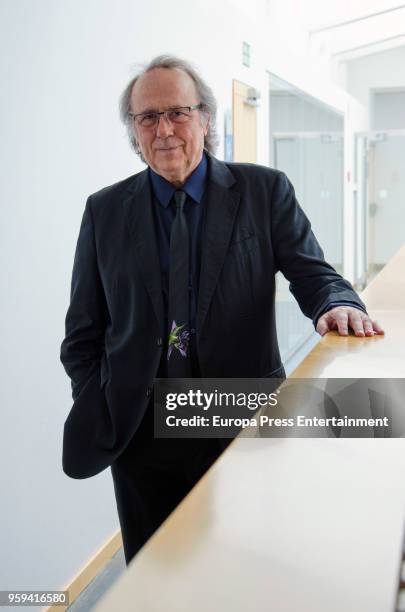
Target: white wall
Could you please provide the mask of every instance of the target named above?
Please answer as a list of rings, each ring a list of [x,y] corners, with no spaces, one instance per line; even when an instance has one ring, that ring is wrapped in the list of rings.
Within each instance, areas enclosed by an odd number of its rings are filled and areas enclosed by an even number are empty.
[[[363,110],[312,66],[307,66],[302,49],[294,53],[286,46],[284,33],[290,25],[269,19],[268,2],[250,2],[250,14],[236,2],[220,3],[209,0],[193,5],[183,0],[171,3],[155,0],[143,4],[129,0],[3,0],[0,6],[2,99],[1,110],[3,152],[1,157],[3,220],[1,232],[2,278],[2,425],[1,466],[3,489],[2,505],[1,588],[54,589],[63,587],[119,527],[109,469],[91,480],[70,480],[61,470],[62,427],[71,405],[70,385],[58,357],[64,333],[64,319],[68,305],[73,256],[85,200],[89,193],[138,171],[142,166],[127,144],[125,132],[118,119],[117,100],[135,62],[146,61],[156,54],[169,51],[194,61],[213,87],[219,102],[219,124],[222,128],[223,111],[231,107],[231,82],[234,77],[262,90],[258,132],[258,163],[268,163],[268,69],[343,112],[353,107],[347,126],[348,134],[363,121]],[[252,44],[252,69],[240,65],[242,39]]]
[[[369,93],[371,88],[388,88],[405,87],[405,46],[401,46],[393,49],[356,59],[346,63],[346,82],[342,81],[342,85],[346,87],[347,91],[364,105],[368,105],[369,101]]]

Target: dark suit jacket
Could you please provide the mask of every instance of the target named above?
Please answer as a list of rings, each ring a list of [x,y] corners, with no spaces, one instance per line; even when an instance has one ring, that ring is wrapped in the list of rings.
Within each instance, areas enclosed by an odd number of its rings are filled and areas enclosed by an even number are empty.
[[[64,426],[63,467],[65,473],[74,478],[89,478],[105,469],[122,453],[136,431],[143,417],[162,356],[164,322],[158,251],[155,233],[148,170],[143,171],[88,197],[83,216],[73,266],[70,303],[66,317],[66,334],[61,347],[61,360],[72,383],[73,405]],[[224,163],[209,155],[207,198],[202,234],[202,257],[197,317],[197,347],[202,377],[285,377],[280,357],[275,324],[275,274],[279,269],[290,282],[290,288],[304,314],[314,320],[329,301],[349,300],[365,307],[350,284],[325,262],[321,248],[311,230],[310,222],[297,202],[292,185],[282,172],[262,166],[242,163]]]

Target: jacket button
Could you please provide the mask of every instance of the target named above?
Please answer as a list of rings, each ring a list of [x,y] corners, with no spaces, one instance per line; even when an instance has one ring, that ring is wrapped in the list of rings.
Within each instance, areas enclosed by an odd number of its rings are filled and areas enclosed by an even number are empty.
[[[160,346],[162,345],[163,341],[161,337],[160,336],[157,340],[157,345]]]
[[[148,387],[146,391],[146,395],[149,396],[152,394],[153,388],[154,387]]]

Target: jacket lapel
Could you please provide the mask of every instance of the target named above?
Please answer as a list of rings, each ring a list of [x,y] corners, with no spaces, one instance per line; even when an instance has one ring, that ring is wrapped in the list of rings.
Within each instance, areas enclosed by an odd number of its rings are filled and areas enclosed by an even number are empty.
[[[217,284],[224,260],[230,241],[240,201],[240,194],[230,188],[236,181],[226,164],[209,155],[208,175],[206,208],[202,233],[202,252],[197,317],[197,342],[199,340],[214,291]]]
[[[150,296],[161,333],[164,336],[163,325],[164,317],[159,254],[152,205],[152,194],[147,169],[138,174],[129,188],[129,194],[123,203],[130,231],[134,241],[135,255],[147,290]]]

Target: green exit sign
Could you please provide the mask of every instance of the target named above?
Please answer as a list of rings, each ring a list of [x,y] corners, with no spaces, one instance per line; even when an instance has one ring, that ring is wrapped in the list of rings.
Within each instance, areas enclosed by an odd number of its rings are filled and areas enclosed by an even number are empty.
[[[243,42],[242,45],[242,64],[247,67],[250,67],[251,55],[251,47],[247,42]]]

